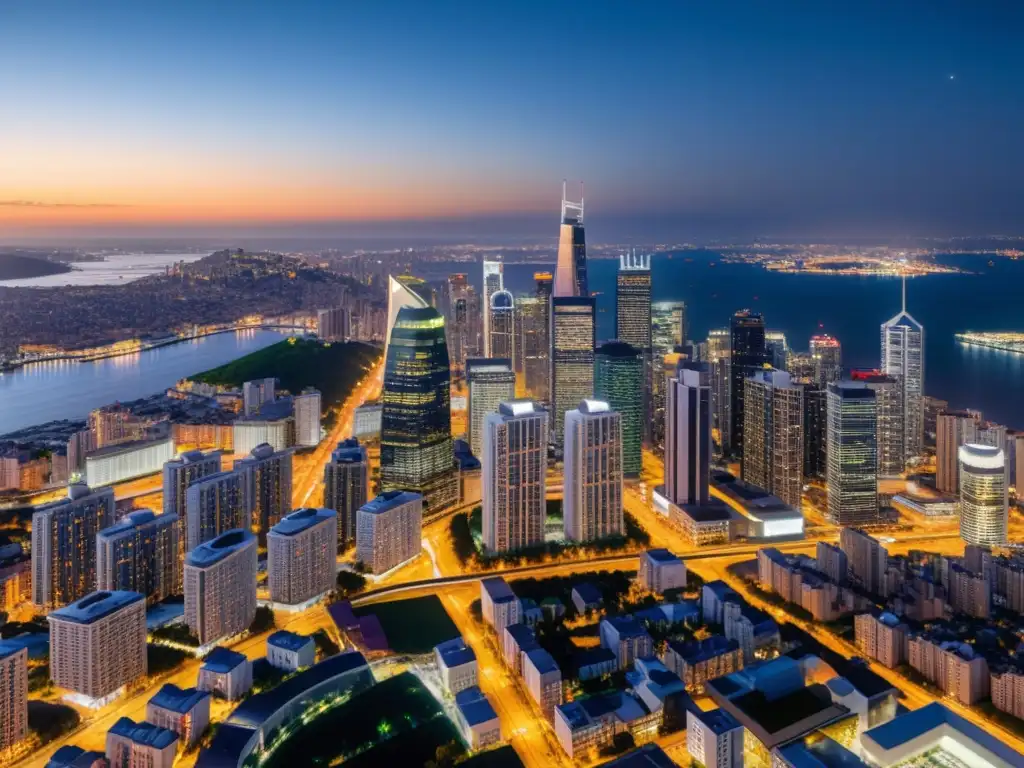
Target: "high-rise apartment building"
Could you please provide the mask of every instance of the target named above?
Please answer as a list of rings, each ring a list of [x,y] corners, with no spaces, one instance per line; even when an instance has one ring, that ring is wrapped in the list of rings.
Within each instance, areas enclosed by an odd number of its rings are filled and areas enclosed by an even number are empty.
[[[554,297],[590,297],[588,279],[584,221],[584,204],[581,184],[581,199],[579,203],[566,200],[565,184],[563,183],[560,232],[554,286]]]
[[[304,508],[292,512],[271,528],[268,534],[268,576],[270,599],[276,603],[292,606],[298,606],[319,598],[334,588],[336,579],[337,527],[337,513],[331,509]]]
[[[483,274],[483,292],[481,298],[481,302],[483,309],[483,357],[492,357],[490,346],[491,298],[495,293],[504,290],[503,271],[503,262],[486,261],[482,262]]]
[[[450,395],[450,371],[443,317],[433,308],[414,309],[406,307],[399,312],[392,334],[392,342],[388,347],[382,395],[381,464],[381,486],[384,491],[407,490],[422,494],[424,506],[432,511],[444,509],[458,500],[458,480],[455,468],[451,428]]]
[[[564,530],[566,539],[584,542],[624,533],[623,514],[622,415],[612,410],[606,402],[586,399],[579,403],[578,408],[565,413],[564,481]]]
[[[251,506],[251,519],[248,527],[256,534],[261,543],[265,543],[267,531],[275,524],[292,508],[292,454],[290,450],[276,451],[269,444],[262,444],[255,447],[249,456],[235,462],[233,471],[242,474],[247,485],[247,497]]]
[[[937,414],[936,419],[936,489],[944,493],[955,494],[959,493],[959,450],[963,445],[977,443],[981,414],[976,411],[951,411]]]
[[[922,401],[925,371],[924,354],[924,330],[922,325],[906,311],[906,283],[904,278],[902,296],[903,301],[900,313],[881,325],[881,367],[883,372],[899,380],[903,401],[904,427],[904,447],[907,459],[921,454],[923,443],[923,412]]]
[[[358,438],[350,438],[339,443],[324,468],[324,489],[323,506],[337,512],[337,549],[339,553],[349,544],[355,541],[356,530],[355,526],[356,512],[368,499],[369,479],[369,464],[366,448],[359,444]]]
[[[566,413],[574,408],[582,400],[593,396],[596,328],[596,304],[594,299],[588,296],[556,296],[552,300],[551,400],[552,404],[551,416],[556,446],[561,444],[564,432],[564,418]]]
[[[83,483],[73,483],[68,486],[68,498],[41,506],[32,515],[32,587],[33,603],[47,611],[78,600],[96,590],[96,542],[99,531],[113,524],[115,512],[114,489],[109,487],[93,490]]]
[[[759,371],[744,381],[744,441],[741,467],[743,480],[769,491],[797,510],[801,508],[804,456],[804,417],[803,388],[793,383],[788,372],[772,369]]]
[[[679,505],[699,505],[707,503],[709,496],[710,457],[713,449],[711,427],[711,390],[706,366],[694,364],[679,368],[676,377],[668,380],[666,413],[665,468],[665,493],[670,502]]]
[[[482,466],[482,519],[483,541],[489,552],[506,552],[543,543],[546,512],[546,484],[548,428],[548,414],[529,400],[510,400],[499,405],[497,412],[487,415],[484,425],[483,451],[480,457]]]
[[[88,419],[89,431],[92,435],[91,450],[97,450],[127,442],[141,441],[145,435],[145,424],[127,408],[119,404],[100,407],[90,412]]]
[[[851,577],[873,595],[882,595],[884,591],[884,578],[888,563],[888,552],[879,541],[858,528],[843,528],[840,532],[840,549],[845,553]]]
[[[643,392],[646,385],[650,358],[641,349],[621,341],[612,341],[602,345],[597,349],[595,359],[595,398],[609,403],[610,408],[621,415],[623,471],[627,477],[639,477],[642,469],[642,442],[649,419],[645,411],[643,399],[637,395]]]
[[[780,331],[766,330],[765,335],[765,347],[768,364],[779,370],[786,370],[789,350],[786,338],[784,333]]]
[[[810,354],[814,364],[814,379],[820,388],[825,389],[827,385],[842,378],[842,358],[841,345],[838,339],[828,334],[821,334],[810,337]]]
[[[497,411],[499,404],[514,399],[516,379],[510,358],[471,358],[466,362],[467,398],[468,419],[467,417],[468,441],[472,454],[478,458],[482,456],[484,437],[484,424],[487,416]]]
[[[204,453],[198,450],[192,450],[181,454],[177,457],[165,463],[163,467],[163,510],[165,514],[172,513],[178,518],[179,524],[178,545],[179,577],[183,572],[184,555],[188,547],[187,491],[189,487],[199,479],[221,472],[221,454],[218,450]],[[179,582],[178,592],[182,587]]]
[[[256,614],[257,538],[251,531],[235,528],[197,546],[186,557],[184,579],[185,605],[185,621],[192,633],[198,638],[201,647],[238,634],[249,628]]]
[[[395,490],[383,493],[360,508],[357,513],[356,559],[366,567],[370,573],[381,574],[417,556],[421,552],[423,499],[419,493]]]
[[[230,530],[238,528],[248,529],[252,517],[253,505],[250,495],[250,484],[245,473],[234,470],[204,476],[191,484],[186,491],[186,552]]]
[[[902,391],[899,382],[893,377],[874,371],[853,372],[852,379],[864,382],[867,387],[875,392],[877,430],[876,435],[878,476],[894,478],[900,476],[904,470],[906,453],[904,446],[905,433]]]
[[[975,444],[967,444],[959,448],[960,468],[960,534],[962,539],[969,544],[1000,546],[1008,541],[1008,493],[1006,478],[1005,454],[1001,448]]]
[[[129,591],[141,593],[149,605],[180,593],[182,570],[179,542],[180,522],[174,513],[156,514],[150,510],[142,509],[130,513],[108,528],[101,530],[97,536],[97,575],[98,589],[106,591]]]
[[[759,313],[744,309],[735,313],[731,319],[730,332],[730,371],[729,375],[730,423],[729,451],[735,455],[742,456],[744,447],[744,401],[745,389],[744,382],[764,367],[769,361],[765,340],[765,328],[763,316]]]
[[[829,384],[827,411],[827,483],[828,503],[827,516],[830,521],[841,526],[861,525],[876,522],[878,517],[877,474],[877,424],[876,393],[862,382],[842,381]]]
[[[0,641],[0,755],[9,754],[28,736],[28,694],[27,649],[23,646]]]
[[[351,334],[349,310],[343,306],[317,310],[317,336],[324,342],[342,342],[347,340]]]
[[[243,382],[243,412],[245,416],[257,415],[264,404],[274,402],[276,398],[276,378],[265,378]]]
[[[321,405],[322,399],[321,394],[317,389],[307,388],[293,398],[294,415],[296,439],[296,445],[304,447],[313,447],[319,444],[321,435],[321,418],[322,410]]]
[[[449,275],[447,287],[447,312],[446,319],[447,341],[452,369],[462,371],[467,358],[476,350],[476,314],[474,310],[476,297],[465,273]]]
[[[57,686],[74,693],[89,706],[101,706],[114,697],[127,685],[147,675],[145,603],[143,596],[134,592],[98,590],[47,615],[50,632],[50,677]]]
[[[502,290],[495,293],[490,297],[489,310],[489,340],[488,349],[490,358],[502,358],[512,360],[516,357],[515,342],[515,309],[513,297],[510,292]]]

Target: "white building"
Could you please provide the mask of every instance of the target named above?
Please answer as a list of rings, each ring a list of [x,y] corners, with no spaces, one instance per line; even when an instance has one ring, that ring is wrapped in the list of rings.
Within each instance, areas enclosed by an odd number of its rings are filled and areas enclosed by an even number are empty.
[[[453,695],[477,685],[478,681],[477,661],[474,651],[466,645],[462,638],[458,637],[440,644],[434,648],[435,660],[443,683],[447,691]]]
[[[370,573],[381,574],[417,556],[421,549],[423,496],[417,493],[396,490],[385,492],[358,509],[356,527],[356,558],[368,568]]]
[[[201,691],[215,692],[220,696],[230,701],[237,700],[246,694],[252,687],[252,665],[248,658],[240,653],[217,646],[204,658],[198,674],[197,687]]]
[[[173,440],[168,437],[160,440],[142,440],[114,445],[88,453],[85,458],[85,478],[91,486],[104,486],[142,476],[161,472],[163,465],[175,456]]]
[[[482,616],[493,628],[496,633],[500,638],[505,627],[522,622],[522,612],[521,603],[505,580],[500,577],[492,577],[481,580],[481,604]]]
[[[321,438],[321,394],[318,390],[309,388],[293,398],[295,429],[295,441],[297,446],[310,447],[318,445]]]
[[[127,717],[122,717],[108,730],[106,740],[106,756],[111,766],[122,768],[172,768],[175,760],[180,739],[173,731],[145,722],[137,723]]]
[[[472,750],[481,750],[501,741],[500,721],[489,701],[476,685],[459,691],[455,696],[456,702],[458,724],[467,743]]]
[[[548,415],[530,400],[513,400],[500,404],[496,413],[488,414],[483,424],[482,479],[483,492],[482,523],[484,544],[490,552],[505,552],[543,543],[546,511],[546,487]]]
[[[268,575],[270,598],[272,602],[289,606],[300,606],[319,598],[334,588],[336,580],[337,514],[331,509],[305,508],[292,512],[271,528],[267,536],[268,554]]]
[[[379,440],[381,432],[382,416],[382,403],[368,403],[356,408],[354,414],[353,433],[356,438],[362,440]]]
[[[632,615],[624,615],[602,619],[599,626],[601,646],[615,654],[619,670],[631,668],[637,658],[653,655],[653,640],[641,624]]]
[[[501,357],[493,359],[470,358],[466,362],[467,404],[468,414],[467,423],[468,441],[472,454],[483,461],[482,452],[484,448],[486,427],[485,423],[489,415],[496,413],[500,404],[514,400],[516,377],[513,370],[511,357]]]
[[[666,549],[652,549],[641,553],[639,559],[638,580],[645,588],[653,592],[662,593],[674,589],[684,589],[687,584],[687,570],[684,562]]]
[[[266,659],[271,666],[290,672],[294,672],[314,664],[316,652],[315,642],[311,636],[304,636],[288,631],[280,630],[268,636],[266,648]]]
[[[881,326],[881,365],[883,373],[897,378],[902,392],[905,436],[904,447],[908,459],[921,454],[923,445],[923,416],[922,399],[924,388],[924,328],[906,311],[906,286],[904,278],[902,311]]]
[[[523,654],[523,676],[526,687],[534,701],[540,707],[541,711],[549,721],[553,720],[555,707],[562,703],[562,676],[561,671],[549,653],[540,647]]]
[[[69,691],[85,705],[98,707],[113,699],[126,686],[147,674],[145,603],[142,595],[134,592],[101,592],[95,592],[48,615],[50,630],[50,677],[56,685]]]
[[[196,547],[186,557],[184,577],[185,607],[185,621],[202,646],[236,635],[248,629],[254,619],[256,611],[257,537],[248,530],[234,529]]]
[[[744,764],[744,728],[732,715],[721,709],[696,712],[687,710],[687,750],[694,759],[707,768],[741,768]]]
[[[185,748],[196,745],[210,724],[210,710],[211,696],[208,692],[194,688],[182,689],[168,682],[146,703],[146,722],[175,733]]]
[[[0,641],[0,756],[23,741],[28,734],[28,695],[27,648]]]
[[[296,443],[296,424],[294,416],[285,416],[280,418],[256,418],[244,420],[238,420],[233,423],[232,430],[233,449],[235,454],[248,454],[262,444],[268,444],[276,451],[284,451]]]
[[[622,501],[623,472],[622,467],[622,427],[620,414],[611,410],[606,402],[594,400],[583,400],[577,409],[565,412],[564,472],[564,524],[565,537],[570,540],[584,542],[624,533]]]
[[[1002,545],[1007,542],[1008,530],[1008,496],[1005,455],[1002,449],[985,445],[969,444],[959,448],[960,485],[960,537],[969,544]]]

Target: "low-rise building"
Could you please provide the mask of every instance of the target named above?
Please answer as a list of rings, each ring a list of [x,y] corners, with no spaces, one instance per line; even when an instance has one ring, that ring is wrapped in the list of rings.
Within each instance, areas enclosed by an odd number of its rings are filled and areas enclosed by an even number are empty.
[[[597,647],[583,650],[577,653],[573,658],[573,662],[577,679],[582,681],[599,678],[605,675],[615,672],[618,668],[618,662],[614,652],[606,648]]]
[[[168,682],[146,703],[146,721],[151,724],[171,731],[179,737],[179,743],[185,748],[191,747],[199,741],[210,724],[210,707],[211,697],[209,693],[196,688],[182,689]]]
[[[458,719],[458,724],[467,743],[472,750],[479,750],[493,745],[501,741],[500,720],[489,701],[479,688],[473,685],[458,692],[455,697]]]
[[[462,638],[458,637],[440,644],[434,648],[435,659],[441,678],[446,690],[454,695],[466,689],[476,686],[478,682],[478,673],[476,656],[474,651],[468,647]]]
[[[126,717],[122,717],[108,731],[106,741],[106,757],[112,766],[132,768],[172,768],[176,756],[179,740],[178,735],[167,729],[145,722],[137,723]]]
[[[555,708],[553,722],[556,737],[568,756],[573,759],[577,759],[593,749],[599,749],[611,743],[618,733],[631,733],[636,744],[644,744],[656,737],[661,718],[659,713],[650,713],[640,700],[625,692],[614,692],[586,698],[563,704]]]
[[[854,626],[855,632],[855,642],[858,648],[866,657],[877,661],[891,670],[907,661],[908,649],[908,627],[900,621],[898,617],[886,611],[876,616],[870,613],[858,614],[855,618]]]
[[[644,628],[633,616],[626,615],[602,619],[599,628],[601,645],[614,653],[620,670],[630,668],[637,658],[653,655],[653,640]]]
[[[667,668],[679,676],[689,692],[703,693],[705,682],[739,670],[744,667],[744,659],[738,640],[726,638],[718,634],[702,640],[683,641],[669,640],[662,658]]]
[[[571,594],[571,599],[578,614],[585,614],[587,610],[597,610],[603,604],[603,598],[601,592],[592,584],[588,582],[584,582],[573,587]]]
[[[537,648],[523,654],[523,674],[525,685],[531,696],[540,708],[544,716],[550,721],[554,716],[555,707],[562,703],[562,677],[561,670],[547,651],[541,648]]]
[[[521,675],[523,668],[523,658],[524,654],[539,647],[533,629],[525,624],[519,623],[506,626],[502,632],[502,643],[503,657],[505,662],[515,674]]]
[[[104,753],[95,751],[86,751],[82,748],[75,745],[65,745],[55,751],[46,764],[46,768],[109,768],[110,764]]]
[[[736,599],[732,599],[724,604],[724,634],[726,638],[737,640],[744,657],[744,664],[749,665],[757,658],[760,650],[776,647],[780,644],[780,635],[778,625],[766,614]]]
[[[481,580],[481,609],[484,620],[491,625],[496,633],[500,636],[505,627],[522,622],[520,602],[506,581],[500,577],[493,577]]]
[[[685,562],[666,549],[652,549],[641,553],[639,560],[638,579],[645,588],[656,593],[662,593],[675,589],[685,589],[687,582],[687,571]]]
[[[744,727],[731,715],[720,708],[706,711],[687,710],[687,750],[692,757],[706,768],[742,768],[744,761],[743,741]]]
[[[206,656],[199,670],[197,688],[202,691],[208,691],[228,700],[236,700],[241,698],[252,688],[252,664],[243,654],[221,647],[216,647]]]
[[[313,638],[284,630],[279,630],[268,637],[266,644],[266,659],[271,666],[289,672],[294,672],[312,665],[315,661],[316,650]]]
[[[684,691],[686,687],[678,675],[668,669],[661,661],[654,657],[645,657],[636,659],[633,670],[627,672],[626,679],[633,693],[644,705],[650,713],[660,713],[665,707],[666,700]]]

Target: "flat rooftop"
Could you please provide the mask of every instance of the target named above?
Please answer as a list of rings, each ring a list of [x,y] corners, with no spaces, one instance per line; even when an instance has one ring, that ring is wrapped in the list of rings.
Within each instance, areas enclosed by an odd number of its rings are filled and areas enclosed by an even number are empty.
[[[85,456],[86,460],[103,458],[127,453],[172,443],[172,438],[168,437],[155,440],[140,440],[127,442],[102,448],[89,452]]]
[[[312,637],[300,635],[286,630],[280,630],[268,636],[267,641],[268,646],[273,646],[285,650],[294,651],[298,651],[305,647],[309,644],[314,642]]]
[[[222,534],[214,539],[200,544],[189,553],[186,558],[186,563],[198,567],[208,567],[222,560],[232,554],[250,545],[255,547],[256,536],[250,531],[242,529],[233,529]]]
[[[234,669],[239,665],[247,661],[247,657],[240,653],[218,646],[213,649],[205,658],[202,664],[202,668],[218,674],[224,674],[229,672]]]
[[[333,510],[325,508],[303,508],[294,511],[281,519],[277,524],[271,527],[270,533],[277,536],[293,536],[337,517],[337,513]]]
[[[463,717],[471,727],[497,719],[497,715],[491,704],[478,687],[474,686],[457,693],[455,699],[458,707]]]
[[[373,514],[381,514],[402,505],[420,500],[423,500],[421,494],[409,491],[403,491],[396,490],[384,492],[362,506],[358,511]]]
[[[96,591],[66,606],[51,612],[48,619],[83,624],[90,624],[130,605],[144,601],[143,596],[137,592],[125,591]]]

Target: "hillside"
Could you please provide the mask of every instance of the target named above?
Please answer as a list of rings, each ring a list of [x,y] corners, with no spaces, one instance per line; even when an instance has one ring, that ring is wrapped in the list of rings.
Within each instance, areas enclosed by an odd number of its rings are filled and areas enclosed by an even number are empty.
[[[0,254],[0,281],[6,280],[23,279],[66,273],[73,270],[66,264],[51,262],[45,260],[11,254]]]

